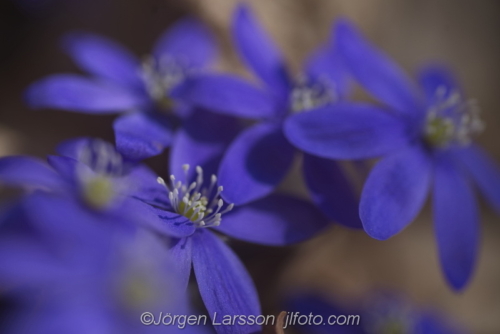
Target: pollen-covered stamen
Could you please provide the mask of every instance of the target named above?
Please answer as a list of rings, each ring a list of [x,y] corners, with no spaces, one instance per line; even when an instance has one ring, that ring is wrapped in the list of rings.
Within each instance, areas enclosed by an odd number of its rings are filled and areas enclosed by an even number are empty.
[[[293,113],[308,111],[334,102],[337,100],[337,96],[334,83],[326,78],[320,78],[314,81],[311,81],[304,77],[300,77],[295,87],[290,94],[290,108]]]
[[[168,97],[168,92],[182,81],[186,79],[190,71],[187,65],[175,58],[168,55],[166,55],[158,60],[151,56],[146,57],[142,64],[141,76],[145,84],[147,90],[151,98],[166,107],[171,107],[172,103]]]
[[[201,167],[197,166],[196,171],[197,176],[195,181],[188,185],[188,177],[189,165],[184,165],[183,168],[185,175],[185,182],[177,181],[174,175],[170,175],[170,186],[162,178],[158,178],[158,182],[166,187],[169,193],[168,195],[170,203],[174,211],[188,218],[198,227],[212,227],[220,225],[222,215],[232,210],[234,205],[230,204],[223,209],[225,203],[220,195],[223,190],[222,185],[215,189],[217,181],[216,175],[212,175],[209,186],[203,188],[203,171]]]
[[[427,142],[433,146],[440,147],[446,147],[451,144],[468,145],[474,136],[480,133],[484,130],[484,124],[480,117],[480,110],[476,101],[472,100],[464,101],[460,93],[455,91],[448,91],[445,87],[441,86],[436,90],[435,97],[435,101],[429,109],[427,113],[427,120],[425,130],[425,138]]]

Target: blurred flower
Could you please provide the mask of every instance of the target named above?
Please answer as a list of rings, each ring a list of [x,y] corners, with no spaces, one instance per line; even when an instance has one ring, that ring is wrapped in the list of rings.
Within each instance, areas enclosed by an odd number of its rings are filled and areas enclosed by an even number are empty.
[[[338,47],[355,78],[374,96],[391,108],[391,113],[377,107],[362,105],[346,105],[337,107],[336,113],[328,114],[323,111],[316,111],[299,115],[288,121],[286,132],[293,143],[307,152],[328,158],[349,159],[367,158],[386,155],[375,167],[364,186],[360,206],[360,215],[365,230],[372,237],[383,240],[395,235],[413,221],[423,206],[432,186],[435,228],[441,264],[449,284],[456,290],[464,289],[474,270],[477,256],[479,237],[479,222],[477,205],[468,179],[474,181],[486,197],[496,208],[500,210],[500,173],[492,161],[477,147],[471,144],[472,137],[483,129],[475,103],[464,100],[463,93],[449,71],[439,66],[428,66],[419,73],[422,95],[394,62],[367,43],[350,23],[342,20],[338,25]]]
[[[347,316],[359,316],[359,322],[330,325],[316,325],[312,323],[293,327],[302,332],[313,334],[329,333],[348,334],[452,334],[465,333],[434,310],[419,308],[401,296],[393,294],[377,294],[370,297],[361,303],[355,301],[355,305],[335,304],[312,294],[304,294],[293,297],[287,302],[289,313],[296,312],[305,315],[321,316],[327,324],[330,316]]]
[[[160,37],[151,54],[141,62],[125,48],[115,42],[100,36],[86,33],[74,33],[67,36],[63,42],[64,48],[81,68],[94,76],[88,77],[72,74],[56,74],[43,79],[31,85],[26,93],[26,101],[34,108],[53,108],[93,114],[125,113],[114,122],[117,149],[131,159],[138,160],[158,154],[172,142],[172,126],[175,121],[168,112],[173,111],[176,116],[186,116],[189,112],[188,107],[171,96],[172,90],[190,77],[199,75],[200,71],[213,61],[216,51],[215,44],[207,28],[194,19],[185,19],[176,24]]]
[[[236,77],[228,75],[205,75],[190,79],[188,85],[181,86],[172,93],[181,99],[217,112],[261,121],[239,135],[228,149],[221,163],[219,171],[220,183],[226,188],[222,197],[236,204],[244,204],[264,197],[273,191],[290,169],[296,150],[283,135],[282,127],[285,120],[295,114],[318,109],[327,111],[331,105],[345,99],[348,89],[347,78],[334,46],[326,45],[315,52],[305,64],[303,73],[295,81],[290,78],[283,56],[259,25],[250,10],[245,5],[239,5],[234,16],[233,31],[235,44],[242,58],[264,85],[263,89],[254,86]],[[358,200],[342,170],[336,162],[305,154],[303,172],[313,199],[329,218],[351,227],[362,227],[357,212]]]

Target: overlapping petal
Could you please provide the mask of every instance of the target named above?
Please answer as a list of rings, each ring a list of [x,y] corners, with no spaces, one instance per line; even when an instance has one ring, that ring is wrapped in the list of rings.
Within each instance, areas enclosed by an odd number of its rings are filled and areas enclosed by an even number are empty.
[[[191,270],[193,248],[192,243],[192,238],[173,239],[173,244],[169,251],[169,254],[174,272],[178,281],[179,287],[181,289],[187,289],[189,281]]]
[[[26,156],[10,156],[6,157],[0,158],[0,182],[12,186],[21,186],[31,188],[56,189],[62,188],[65,186],[64,182],[57,173],[41,160]]]
[[[372,171],[366,182],[362,193],[360,205],[360,216],[365,230],[371,237],[381,240],[387,239],[399,232],[415,219],[425,202],[430,187],[432,166],[430,157],[423,150],[420,146],[412,146],[390,155],[379,162]]]
[[[271,193],[286,174],[292,163],[295,151],[282,134],[281,126],[271,123],[262,123],[251,127],[238,136],[228,149],[221,163],[219,171],[219,184],[224,187],[223,197],[229,202],[237,205],[244,204],[263,197]]]

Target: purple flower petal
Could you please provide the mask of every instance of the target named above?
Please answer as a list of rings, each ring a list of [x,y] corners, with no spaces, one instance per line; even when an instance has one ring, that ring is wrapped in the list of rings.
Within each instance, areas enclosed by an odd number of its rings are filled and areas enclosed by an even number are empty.
[[[126,179],[129,185],[125,190],[123,194],[137,199],[149,204],[167,209],[170,209],[170,204],[165,186],[158,183],[158,175],[145,165],[139,165],[131,170],[126,176]]]
[[[58,74],[47,77],[36,82],[30,86],[26,92],[25,98],[28,104],[34,108],[50,108],[95,114],[104,114],[117,113],[139,107],[146,102],[143,96],[134,94],[134,92],[103,81],[88,79],[81,76],[69,74]]]
[[[144,216],[141,221],[143,225],[155,231],[161,235],[169,237],[182,238],[192,235],[196,229],[193,223],[187,218],[177,213],[155,208],[143,203],[147,208],[148,212],[146,212],[146,207],[144,207]]]
[[[226,152],[219,169],[219,184],[224,187],[222,195],[226,201],[240,205],[263,197],[271,193],[287,173],[292,163],[295,151],[282,134],[280,126],[274,124],[264,123],[255,125],[240,134]]]
[[[455,93],[462,93],[461,87],[459,87],[458,82],[451,71],[444,66],[436,65],[429,65],[419,70],[419,80],[420,84],[424,91],[427,98],[429,104],[434,103],[437,95],[438,89],[444,89],[444,93],[445,95],[441,98],[445,98]]]
[[[390,152],[406,145],[408,141],[405,124],[402,120],[374,106],[355,104],[339,103],[334,105],[288,117],[285,123],[284,132],[290,142],[298,148],[308,153],[329,159],[359,159],[376,157]]]
[[[179,179],[183,180],[184,176],[184,172],[182,168],[182,164],[189,164],[191,167],[189,171],[188,179],[192,179],[196,173],[194,166],[202,166],[206,178],[217,173],[219,165],[225,151],[242,127],[238,119],[228,116],[214,113],[204,110],[196,109],[188,118],[183,120],[183,127],[177,131],[170,154],[170,173],[174,175]]]
[[[475,268],[479,245],[479,218],[478,210],[472,190],[467,183],[465,179],[446,156],[438,156],[436,160],[433,204],[435,227],[441,265],[448,282],[455,290],[462,290],[468,283]]]
[[[173,245],[169,251],[169,255],[171,259],[172,266],[177,278],[180,289],[187,289],[189,281],[191,271],[192,255],[192,238],[184,238],[180,239],[176,239]]]
[[[260,25],[249,8],[245,5],[239,5],[235,11],[232,28],[233,32],[233,40],[241,56],[246,63],[254,72],[259,77],[279,96],[286,97],[291,85],[286,69],[286,65],[283,56],[277,47]]]
[[[315,203],[322,211],[328,217],[334,221],[351,228],[363,228],[359,216],[359,199],[355,192],[346,175],[337,162],[331,160],[320,158],[305,154],[303,164],[303,172],[305,180],[312,198]]]
[[[217,50],[216,41],[207,27],[200,22],[192,18],[188,18],[179,21],[171,27],[161,36],[157,42],[153,52],[156,59],[161,59],[166,56],[174,57],[175,59],[186,62],[188,66],[201,67],[209,65],[216,58]]]
[[[82,149],[86,147],[91,143],[93,139],[89,137],[76,137],[78,138],[73,138],[65,140],[59,144],[56,149],[57,153],[63,156],[72,158],[76,160],[80,159],[80,153]]]
[[[8,157],[0,158],[0,179],[1,183],[11,186],[20,186],[32,188],[57,189],[62,188],[66,185],[59,175],[44,162],[35,158],[24,156],[10,156]]]
[[[139,76],[140,64],[137,58],[125,48],[117,43],[101,36],[88,33],[69,33],[63,40],[63,46],[77,64],[84,70],[92,74],[115,83],[120,86],[125,86],[131,89],[137,89],[143,87],[143,82]]]
[[[429,190],[431,179],[431,160],[420,146],[412,146],[386,157],[375,166],[367,180],[362,193],[360,205],[360,216],[365,230],[371,237],[381,240],[387,239],[399,232],[415,219],[425,202]]]
[[[48,156],[47,160],[50,166],[56,170],[60,175],[61,178],[63,178],[70,184],[76,185],[77,179],[76,180],[77,174],[77,168],[85,168],[89,169],[89,167],[83,164],[72,158],[63,156]]]
[[[271,118],[276,116],[278,111],[275,104],[275,100],[264,91],[254,86],[248,82],[238,77],[231,75],[199,75],[187,80],[172,90],[171,97],[194,106],[205,108],[211,111],[234,116],[253,119]]]
[[[349,21],[340,19],[337,23],[336,34],[338,41],[339,52],[343,55],[344,60],[353,75],[361,84],[366,89],[377,98],[386,103],[393,108],[398,111],[405,114],[412,114],[417,113],[422,109],[420,98],[412,82],[398,66],[384,54],[366,41],[365,39]]]
[[[169,146],[172,140],[172,131],[169,124],[162,118],[142,112],[135,112],[135,113],[124,115],[116,119],[113,125],[115,132],[117,151],[124,155],[128,159],[134,161],[138,161],[160,154],[165,148]]]
[[[234,238],[254,243],[275,246],[283,246],[303,241],[312,237],[324,229],[328,226],[328,221],[315,206],[308,202],[293,197],[281,195],[270,195],[270,196],[240,207],[237,207],[223,216],[221,225],[216,229]]]
[[[475,182],[479,187],[481,191],[486,198],[495,209],[500,213],[500,169],[496,163],[478,146],[472,146],[462,149],[454,150],[453,154],[457,160],[461,163],[470,174]]]
[[[202,230],[193,235],[193,266],[202,299],[213,321],[221,323],[223,316],[243,315],[247,316],[251,315],[256,316],[261,314],[260,306],[257,293],[251,278],[243,265],[229,247],[209,231]],[[214,326],[218,334],[234,334],[238,333],[245,334],[260,332],[261,328],[257,325],[249,326],[237,325],[218,325]],[[216,313],[218,318],[213,318]]]

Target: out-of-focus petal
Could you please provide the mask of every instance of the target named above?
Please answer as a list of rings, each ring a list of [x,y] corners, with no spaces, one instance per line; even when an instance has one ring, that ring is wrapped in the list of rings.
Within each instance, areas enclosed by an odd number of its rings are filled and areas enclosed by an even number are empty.
[[[188,66],[203,67],[208,65],[215,60],[217,53],[217,45],[214,37],[206,26],[201,22],[193,18],[187,18],[179,21],[169,28],[158,40],[153,52],[154,56],[159,60],[166,56],[169,56],[186,63]]]
[[[234,42],[241,56],[246,63],[254,72],[259,77],[279,96],[286,97],[291,85],[289,79],[284,58],[278,48],[263,29],[249,8],[245,5],[239,5],[235,11],[232,26]]]
[[[436,65],[429,65],[422,68],[419,72],[419,82],[425,93],[429,104],[436,102],[437,95],[442,92],[440,99],[445,99],[453,94],[462,93],[462,90],[452,72],[444,66]],[[439,93],[438,90],[442,90]]]
[[[144,217],[141,221],[145,226],[167,237],[172,237],[181,238],[186,237],[194,233],[195,227],[193,223],[187,218],[177,213],[164,210],[149,206],[149,212],[145,212]]]
[[[301,113],[288,117],[285,123],[284,132],[290,142],[298,148],[308,153],[329,159],[359,159],[376,157],[390,152],[407,145],[408,139],[405,124],[401,119],[389,114],[383,110],[374,106],[355,104],[340,103],[333,105],[305,113]]]
[[[123,194],[140,200],[144,202],[161,208],[170,209],[170,203],[168,197],[167,188],[158,182],[158,177],[147,165],[139,165],[131,170],[126,176],[128,186],[124,189]]]
[[[172,147],[170,155],[170,173],[182,180],[185,176],[181,165],[188,164],[192,167],[188,172],[188,179],[192,180],[196,174],[195,167],[202,166],[205,177],[208,178],[213,174],[217,175],[219,164],[226,149],[242,128],[240,122],[234,117],[213,113],[209,111],[196,108],[188,118],[183,120],[183,127],[177,131]]]
[[[185,103],[210,110],[214,112],[240,117],[253,119],[272,118],[276,116],[278,112],[274,99],[269,94],[246,81],[233,75],[212,75],[206,74],[196,76],[191,78],[174,88],[170,95],[173,98],[178,99]]]
[[[169,251],[169,255],[171,259],[172,266],[175,272],[176,277],[178,280],[179,288],[183,289],[187,289],[189,281],[191,269],[192,257],[192,238],[183,238],[174,240],[174,244]]]
[[[387,56],[366,41],[365,39],[349,21],[342,19],[337,22],[335,36],[337,39],[339,51],[344,59],[345,63],[349,68],[353,76],[359,81],[361,85],[377,98],[386,103],[397,111],[410,115],[418,113],[422,107],[418,91],[411,81],[394,61],[390,60]]]
[[[448,283],[456,290],[462,290],[469,282],[475,268],[479,246],[479,215],[473,192],[465,179],[456,168],[447,156],[438,156],[436,160],[434,188],[433,193],[433,205],[435,230],[438,246],[440,262]]]
[[[221,322],[223,316],[243,315],[248,317],[250,315],[256,316],[261,314],[260,306],[257,293],[251,278],[243,265],[229,247],[210,231],[202,230],[193,235],[193,266],[202,299],[213,321]],[[260,332],[261,328],[257,325],[217,325],[213,327],[220,334],[247,334]],[[217,319],[213,318],[216,313]]]
[[[34,108],[50,108],[95,114],[105,114],[116,113],[137,108],[146,103],[144,96],[135,94],[134,92],[120,87],[107,82],[85,78],[81,76],[68,74],[58,74],[47,77],[36,82],[29,87],[25,95],[25,99],[30,106]]]
[[[64,187],[64,181],[58,174],[45,163],[38,159],[26,156],[10,156],[6,157],[0,158],[0,182],[10,186],[21,186],[31,188],[56,189]]]
[[[387,239],[399,232],[415,219],[425,202],[430,187],[432,163],[430,157],[418,146],[412,146],[386,157],[375,166],[367,180],[362,193],[360,205],[360,216],[365,230],[371,237],[381,240]]]
[[[166,120],[155,115],[144,112],[136,112],[126,115],[124,115],[116,119],[113,125],[116,139],[116,147],[117,151],[130,160],[134,161],[138,161],[160,154],[165,148],[169,146],[172,140],[172,131],[170,126]]]
[[[492,206],[500,213],[500,169],[496,163],[478,146],[471,146],[466,148],[455,150],[453,153],[456,159],[464,166],[480,189],[483,194]]]
[[[224,215],[221,224],[217,229],[222,232],[238,239],[254,243],[275,246],[281,246],[296,243],[310,238],[328,226],[328,220],[315,206],[308,202],[290,196],[280,195],[270,195],[270,196],[240,207],[236,207],[231,212]]]
[[[111,40],[95,34],[77,32],[66,35],[63,40],[63,46],[77,64],[84,70],[99,77],[109,80],[120,86],[125,86],[133,89],[142,87],[143,84],[139,76],[140,64],[137,58],[125,48],[119,44]]]
[[[359,216],[359,199],[355,192],[346,175],[338,164],[334,161],[305,154],[303,164],[303,175],[312,198],[315,203],[323,212],[328,217],[334,221],[351,228],[363,228]]]
[[[264,123],[255,125],[241,133],[228,149],[221,163],[219,171],[219,184],[224,187],[222,195],[226,201],[240,205],[263,197],[271,193],[284,177],[292,164],[295,150],[283,136],[280,125]]]

